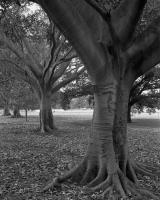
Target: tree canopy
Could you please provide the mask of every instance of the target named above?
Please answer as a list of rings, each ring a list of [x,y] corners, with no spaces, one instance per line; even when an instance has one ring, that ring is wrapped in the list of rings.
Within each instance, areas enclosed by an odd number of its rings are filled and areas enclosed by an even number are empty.
[[[40,126],[42,132],[50,132],[54,129],[54,125],[51,107],[51,99],[54,93],[56,93],[58,90],[77,78],[85,70],[82,62],[78,59],[75,51],[68,41],[55,25],[46,15],[43,11],[39,8],[33,13],[29,11],[25,3],[21,7],[14,4],[2,13],[1,24],[0,36],[1,46],[1,55],[0,60],[3,65],[7,65],[14,74],[18,77],[28,83],[32,88],[38,98],[40,106],[40,110],[43,110],[40,116],[41,122]]]

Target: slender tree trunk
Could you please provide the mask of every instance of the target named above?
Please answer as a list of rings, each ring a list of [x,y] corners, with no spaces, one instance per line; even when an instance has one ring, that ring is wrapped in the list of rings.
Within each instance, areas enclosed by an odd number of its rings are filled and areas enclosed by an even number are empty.
[[[13,116],[11,117],[16,118],[20,118],[21,117],[20,110],[18,106],[14,106],[13,111]]]
[[[28,120],[28,114],[27,109],[25,109],[25,113],[26,123]]]
[[[54,122],[52,110],[51,103],[51,97],[49,95],[45,95],[45,92],[42,96],[41,100],[40,101],[40,128],[42,133],[49,132],[53,132],[56,128]]]
[[[131,115],[131,108],[130,104],[128,104],[128,108],[127,117],[127,122],[130,123],[132,122]]]
[[[11,115],[8,105],[5,105],[4,108],[3,112],[3,116],[10,116]]]

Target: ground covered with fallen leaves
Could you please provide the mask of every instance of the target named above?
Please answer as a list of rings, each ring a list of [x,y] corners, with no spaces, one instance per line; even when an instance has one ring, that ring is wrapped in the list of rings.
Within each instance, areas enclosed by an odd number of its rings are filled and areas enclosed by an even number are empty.
[[[44,135],[40,134],[37,130],[39,123],[38,117],[31,116],[26,123],[24,118],[16,119],[0,116],[0,200],[83,200],[100,200],[102,198],[96,194],[86,194],[82,187],[76,185],[62,184],[61,188],[58,188],[53,191],[49,191],[45,193],[41,192],[43,188],[51,179],[68,170],[78,163],[81,160],[85,153],[87,145],[87,140],[90,129],[91,116],[71,116],[55,116],[56,124],[58,128],[56,132],[56,137],[52,134]],[[128,131],[130,154],[137,161],[144,163],[149,163],[160,168],[160,120],[152,119],[153,120],[147,119],[138,119],[128,126]],[[139,177],[141,185],[159,196],[160,196],[160,180],[158,177],[150,178],[152,177],[142,176],[144,177]]]

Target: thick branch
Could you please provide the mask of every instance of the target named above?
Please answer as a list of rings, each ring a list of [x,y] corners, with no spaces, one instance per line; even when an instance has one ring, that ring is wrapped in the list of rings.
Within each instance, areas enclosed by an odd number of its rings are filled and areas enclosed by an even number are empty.
[[[77,56],[76,54],[70,55],[73,49],[72,46],[65,54],[65,55],[60,58],[62,59],[60,59],[56,62],[53,64],[50,75],[49,76],[48,81],[49,85],[51,85],[61,76],[62,76],[68,66],[72,59],[76,57]],[[58,73],[55,74],[55,70],[57,66],[58,66],[61,65],[60,70],[59,68]]]
[[[120,41],[124,44],[126,44],[131,38],[132,37],[136,27],[137,23],[140,18],[142,12],[147,1],[148,0],[123,0],[119,7],[115,10],[112,12],[111,17],[112,15],[112,20],[113,26],[118,37]]]
[[[156,65],[160,62],[160,21],[160,17],[153,21],[153,22],[144,33],[141,34],[132,45],[128,48],[127,53],[131,63],[133,69],[136,70],[137,76],[138,77],[142,75],[150,69]]]
[[[60,53],[65,43],[66,39],[64,37],[60,39],[57,39],[61,41],[57,41],[57,46],[54,53],[54,61],[56,62],[57,61],[59,56],[60,56]]]
[[[145,75],[140,81],[135,83],[132,87],[130,93],[131,94],[139,87],[145,82],[145,77],[146,79]]]
[[[50,80],[49,81],[51,85],[59,79],[64,73],[68,66],[70,62],[69,61],[67,62],[59,62],[61,63],[57,64],[58,65],[56,66],[61,65],[59,69],[54,73],[53,70],[50,76]]]
[[[50,69],[50,72],[48,76],[47,83],[53,85],[51,84],[56,81],[53,80],[52,82],[52,80],[54,76],[55,70],[57,66],[62,65],[64,66],[65,64],[66,68],[64,69],[66,69],[70,61],[78,55],[75,54],[71,55],[72,51],[73,51],[73,47],[69,48],[65,54],[61,56],[59,56],[62,48],[65,42],[65,38],[63,39],[59,42],[57,43],[59,44],[55,46],[57,47],[51,50],[52,54],[52,59],[51,63],[50,61],[47,67],[46,65],[43,76],[45,79],[45,76],[48,70]],[[63,70],[59,70],[57,71],[62,71],[62,73],[64,73],[63,68],[65,67],[61,67],[62,69]],[[52,62],[54,59],[54,63],[52,65]],[[57,58],[60,57],[59,59]],[[64,62],[64,65],[63,64]]]
[[[85,67],[84,67],[77,72],[73,74],[72,73],[72,77],[71,75],[68,79],[62,81],[57,85],[53,88],[51,92],[53,93],[57,91],[61,88],[65,86],[67,84],[74,80],[81,74],[85,71]]]
[[[99,76],[103,74],[105,69],[105,56],[103,52],[103,49],[99,43],[94,38],[90,28],[89,27],[85,19],[82,15],[82,14],[75,5],[74,1],[72,2],[69,0],[60,0],[62,1],[57,0],[51,1],[53,0],[48,0],[47,3],[41,0],[38,1],[45,10],[49,15],[53,21],[54,21],[64,34],[69,40],[75,48],[78,53],[82,59],[88,69],[89,73],[93,75],[93,77],[95,77],[95,73],[99,73]],[[102,19],[100,15],[95,11],[91,8],[90,8],[92,15],[92,21],[90,20],[89,24],[93,24],[95,18],[93,14],[94,12],[95,16],[99,16],[99,21],[97,20],[98,22],[102,21]],[[89,13],[87,9],[88,9],[87,5],[88,4],[83,1],[78,1],[81,5],[80,10],[82,7],[86,10],[82,13],[86,12]],[[95,31],[100,29],[99,26],[94,26]],[[103,23],[98,23],[101,24]],[[101,29],[102,31],[102,26]]]
[[[160,98],[160,93],[156,94],[151,94],[147,96],[145,95],[141,95],[136,97],[132,99],[129,103],[131,106],[138,102],[142,100],[153,98]]]
[[[43,73],[43,81],[45,78],[46,74],[51,66],[52,62],[54,58],[56,45],[55,34],[55,25],[51,22],[50,21],[51,25],[51,30],[52,28],[51,33],[51,42],[50,57],[48,63],[45,67]]]

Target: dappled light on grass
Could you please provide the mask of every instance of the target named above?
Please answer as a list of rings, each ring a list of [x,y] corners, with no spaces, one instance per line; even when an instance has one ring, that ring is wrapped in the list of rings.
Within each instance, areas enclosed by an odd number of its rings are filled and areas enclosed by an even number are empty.
[[[14,119],[1,117],[0,120],[0,186],[0,199],[15,200],[43,200],[45,199],[50,200],[82,200],[99,200],[101,199],[97,193],[87,193],[84,188],[76,185],[71,185],[68,183],[63,184],[51,191],[44,193],[41,192],[43,187],[55,177],[67,171],[80,162],[85,153],[87,145],[87,140],[90,129],[90,119],[81,117],[69,116],[56,116],[56,124],[59,129],[56,134],[60,133],[61,137],[56,137],[52,134],[46,135],[42,135],[37,131],[38,125],[38,118],[36,117],[29,118],[29,120],[26,124],[25,119]],[[148,128],[136,126],[136,121],[134,125],[130,124],[128,129],[130,154],[134,159],[140,163],[153,165],[160,168],[159,159],[160,161],[160,134],[157,128]],[[157,177],[152,177],[144,176],[139,178],[141,179],[140,184],[145,188],[152,191],[155,194],[160,195],[160,179]]]

